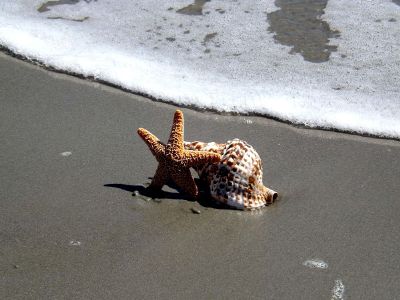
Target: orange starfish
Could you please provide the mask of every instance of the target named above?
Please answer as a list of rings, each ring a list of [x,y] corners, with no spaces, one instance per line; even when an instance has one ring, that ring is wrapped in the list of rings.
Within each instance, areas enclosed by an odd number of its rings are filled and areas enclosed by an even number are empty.
[[[168,142],[165,146],[157,137],[145,129],[141,128],[138,129],[138,134],[148,146],[154,156],[159,163],[158,167],[150,185],[149,188],[157,190],[161,190],[164,184],[170,179],[183,191],[192,197],[197,197],[198,193],[198,189],[190,172],[190,167],[198,167],[204,164],[218,162],[222,158],[220,154],[204,151],[185,150],[183,142],[184,128],[184,120],[182,111],[178,110],[175,113],[170,135]]]

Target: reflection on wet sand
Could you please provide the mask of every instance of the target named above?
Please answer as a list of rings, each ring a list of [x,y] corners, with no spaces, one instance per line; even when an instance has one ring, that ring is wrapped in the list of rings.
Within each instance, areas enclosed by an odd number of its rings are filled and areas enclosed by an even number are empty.
[[[212,0],[195,0],[194,3],[182,8],[178,10],[177,9],[177,13],[189,15],[203,15],[203,8],[206,2],[210,2]]]
[[[328,45],[330,38],[339,36],[339,32],[331,30],[328,23],[322,20],[321,17],[324,13],[328,0],[276,0],[274,4],[281,9],[268,14],[267,15],[270,26],[268,30],[275,33],[274,37],[277,42],[284,45],[292,46],[290,53],[298,53],[302,55],[305,60],[316,63],[328,61],[331,53],[337,50],[337,46]]]
[[[52,1],[47,1],[42,4],[37,10],[37,11],[41,13],[46,12],[50,10],[49,7],[53,6],[62,5],[67,5],[65,4],[71,5],[76,4],[82,0],[50,0]],[[89,3],[93,1],[98,1],[96,0],[83,0],[87,3]]]

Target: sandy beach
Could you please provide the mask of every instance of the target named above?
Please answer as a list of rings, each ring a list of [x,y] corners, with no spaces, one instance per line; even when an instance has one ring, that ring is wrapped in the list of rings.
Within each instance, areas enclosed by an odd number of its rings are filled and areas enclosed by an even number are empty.
[[[166,188],[166,197],[154,200],[143,196],[133,196],[132,192],[149,183],[157,164],[150,152],[135,132],[138,127],[148,128],[162,140],[167,139],[175,106],[156,102],[97,83],[49,71],[0,53],[0,157],[0,245],[0,299],[354,299],[394,299],[400,296],[400,142],[318,130],[302,129],[262,117],[228,116],[185,109],[185,140],[194,140],[222,142],[235,137],[248,141],[259,153],[264,162],[264,183],[281,194],[277,203],[255,213],[213,208],[181,197],[172,189]],[[324,269],[306,267],[304,261],[321,259],[329,266]],[[342,298],[333,298],[334,287],[343,286]],[[199,210],[201,214],[193,214],[192,208]]]

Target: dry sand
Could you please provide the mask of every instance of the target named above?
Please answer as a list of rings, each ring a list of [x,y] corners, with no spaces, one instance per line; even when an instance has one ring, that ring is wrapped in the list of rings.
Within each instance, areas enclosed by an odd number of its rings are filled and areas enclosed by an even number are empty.
[[[336,279],[342,282],[346,299],[394,299],[400,296],[400,142],[362,137],[325,131],[301,129],[265,118],[221,115],[184,109],[186,123],[185,140],[223,141],[235,137],[245,139],[256,148],[264,161],[264,182],[282,195],[276,204],[255,213],[218,209],[183,199],[170,188],[166,198],[151,200],[141,196],[132,196],[132,191],[149,182],[148,178],[154,174],[156,162],[135,132],[138,127],[148,128],[163,140],[167,138],[175,106],[162,104],[103,85],[48,71],[0,54],[0,165],[0,299],[325,299],[341,299],[332,297]],[[329,264],[327,269],[308,268],[302,264],[307,260],[317,258]],[[193,214],[192,208],[200,210],[202,214]]]

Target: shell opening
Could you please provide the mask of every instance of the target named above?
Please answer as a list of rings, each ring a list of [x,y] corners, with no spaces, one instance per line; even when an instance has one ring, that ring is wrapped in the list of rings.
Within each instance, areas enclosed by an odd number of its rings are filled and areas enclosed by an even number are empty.
[[[268,201],[266,202],[270,203],[274,202],[277,198],[278,197],[278,193],[275,191],[271,189],[268,189],[267,193],[267,197]]]

